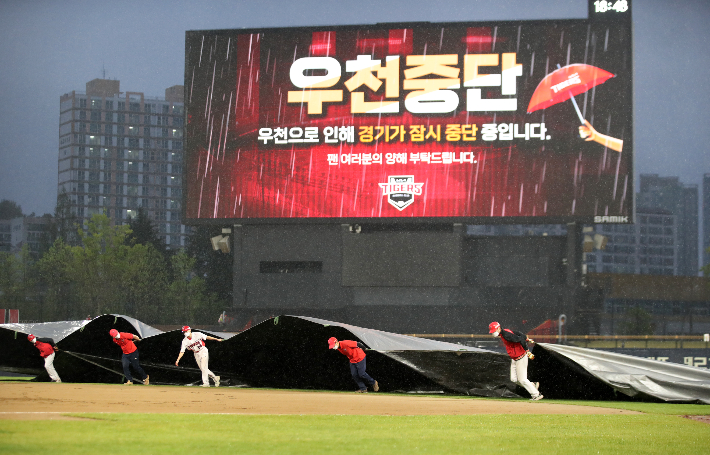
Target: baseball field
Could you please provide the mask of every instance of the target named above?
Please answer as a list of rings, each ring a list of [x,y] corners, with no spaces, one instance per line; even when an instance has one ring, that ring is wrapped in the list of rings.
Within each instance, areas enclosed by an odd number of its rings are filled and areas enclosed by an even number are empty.
[[[544,400],[535,403],[525,400],[419,395],[233,388],[50,383],[3,380],[0,384],[0,453],[5,454],[109,454],[129,451],[142,454],[182,453],[297,454],[344,453],[402,454],[419,453],[442,454],[508,452],[531,454],[574,453],[710,453],[710,406],[700,405]]]

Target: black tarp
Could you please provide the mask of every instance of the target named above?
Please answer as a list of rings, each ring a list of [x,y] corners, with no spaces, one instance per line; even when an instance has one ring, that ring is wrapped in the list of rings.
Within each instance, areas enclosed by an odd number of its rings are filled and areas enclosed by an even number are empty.
[[[209,367],[227,385],[299,389],[354,390],[347,359],[336,351],[327,349],[327,338],[358,340],[367,346],[367,370],[385,392],[438,393],[508,397],[527,396],[526,392],[509,381],[510,360],[505,354],[482,349],[379,331],[310,317],[281,316],[265,321],[237,335],[217,332],[204,332],[225,339],[224,342],[207,341],[210,357]],[[155,384],[199,384],[202,376],[191,354],[184,355],[178,368],[174,365],[183,335],[179,330],[163,332],[126,316],[105,314],[92,320],[37,324],[8,324],[0,326],[0,340],[5,348],[0,353],[0,370],[38,374],[37,380],[49,380],[38,352],[26,339],[27,333],[54,338],[60,350],[55,358],[55,367],[64,382],[88,382],[119,383],[124,381],[121,364],[121,351],[107,333],[113,328],[139,335],[144,339],[138,343],[141,364]],[[529,365],[529,379],[541,382],[541,392],[549,398],[592,399],[634,399],[682,402],[710,403],[710,372],[703,369],[627,356],[596,350],[549,344],[536,344],[533,351],[537,357]]]

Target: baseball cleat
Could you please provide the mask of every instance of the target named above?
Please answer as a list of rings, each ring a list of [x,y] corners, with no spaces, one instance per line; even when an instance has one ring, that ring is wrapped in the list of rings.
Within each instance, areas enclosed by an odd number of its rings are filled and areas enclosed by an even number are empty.
[[[209,389],[210,385],[208,384],[204,384],[200,386],[203,387],[208,387]]]
[[[375,380],[373,387],[373,391],[378,392],[379,390],[379,385],[377,381]]]
[[[538,401],[542,399],[543,399],[543,395],[542,394],[538,394],[538,395],[530,399],[530,401]]]
[[[219,387],[220,383],[220,376],[216,376],[214,377],[215,387]]]
[[[143,382],[145,386],[146,385],[149,385],[149,375],[147,375]]]
[[[131,385],[134,383],[131,381],[127,381],[127,382],[123,384],[125,385]]]
[[[357,393],[368,393],[366,389],[362,390],[363,389],[360,389],[355,392]]]

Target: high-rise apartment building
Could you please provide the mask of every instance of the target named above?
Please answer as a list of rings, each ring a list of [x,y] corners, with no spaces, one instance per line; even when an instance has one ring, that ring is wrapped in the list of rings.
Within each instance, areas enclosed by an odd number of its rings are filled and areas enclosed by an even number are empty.
[[[85,93],[73,91],[60,97],[59,153],[58,162],[58,191],[68,193],[72,213],[80,220],[86,220],[94,214],[105,212],[115,224],[123,224],[136,215],[139,208],[143,208],[154,222],[169,248],[179,248],[185,244],[185,228],[181,222],[183,133],[184,117],[183,86],[178,85],[165,89],[165,98],[149,97],[140,92],[120,92],[120,80],[96,79],[86,83]]]
[[[698,276],[699,272],[698,253],[699,227],[699,197],[697,185],[687,185],[680,182],[678,177],[661,177],[657,174],[641,174],[640,179],[640,191],[637,195],[637,207],[665,210],[676,216],[677,243],[678,275],[693,276]]]
[[[590,228],[585,234],[591,238],[596,234],[606,237],[607,243],[603,250],[593,250],[584,254],[584,262],[588,273],[610,273],[664,275],[679,275],[677,228],[677,216],[665,210],[638,207],[636,211],[636,222],[632,224],[597,224]]]
[[[40,254],[43,246],[49,246],[49,228],[52,218],[48,216],[39,217],[31,216],[23,216],[12,219],[6,220],[0,220],[0,251],[5,252],[18,253],[25,244],[29,248],[29,252],[35,255]]]

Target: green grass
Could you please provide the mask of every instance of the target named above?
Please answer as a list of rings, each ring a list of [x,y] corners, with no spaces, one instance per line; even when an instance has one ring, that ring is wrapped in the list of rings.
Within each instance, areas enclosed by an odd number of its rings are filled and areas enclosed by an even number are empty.
[[[33,377],[35,376],[0,376],[0,381],[29,381],[35,378]]]
[[[132,452],[144,454],[209,453],[272,454],[345,454],[360,453],[405,455],[421,453],[440,454],[500,453],[549,454],[623,453],[627,454],[710,453],[710,425],[671,415],[653,414],[629,415],[481,415],[459,416],[275,416],[148,414],[70,414],[88,419],[83,421],[0,421],[0,454],[80,454]]]
[[[669,415],[710,415],[710,405],[698,404],[684,404],[662,403],[628,402],[590,401],[570,400],[554,400],[554,403],[588,406],[622,409],[654,414]]]

